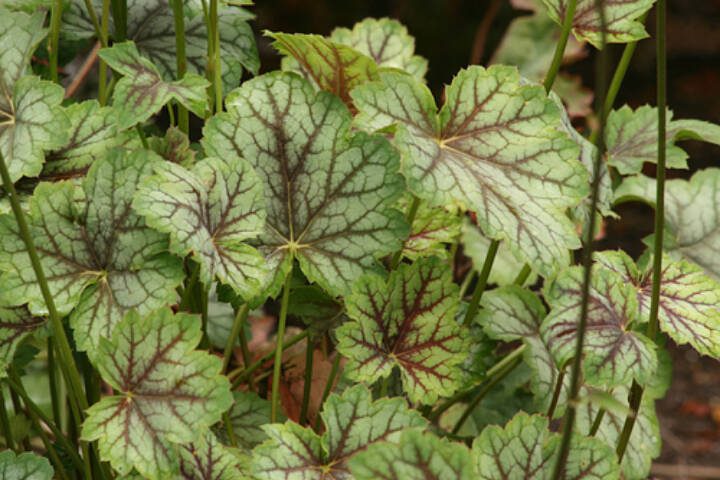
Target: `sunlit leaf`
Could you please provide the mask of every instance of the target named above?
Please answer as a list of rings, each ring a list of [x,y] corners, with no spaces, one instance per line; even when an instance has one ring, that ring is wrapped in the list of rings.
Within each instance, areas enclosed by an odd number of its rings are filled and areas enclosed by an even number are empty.
[[[258,294],[265,275],[264,260],[261,254],[244,242],[262,232],[265,218],[262,186],[248,162],[236,157],[226,160],[215,158],[206,158],[188,170],[172,162],[162,162],[154,166],[155,175],[145,178],[135,196],[134,207],[137,212],[145,217],[149,225],[158,230],[170,234],[171,250],[183,258],[189,252],[200,265],[200,281],[209,286],[216,278],[231,287],[239,294],[248,300]]]
[[[149,479],[170,478],[179,468],[177,445],[198,441],[206,428],[218,421],[222,413],[230,407],[232,400],[228,379],[220,374],[221,360],[205,352],[194,350],[202,337],[200,317],[181,313],[174,316],[169,309],[161,309],[144,318],[131,311],[118,325],[111,340],[102,339],[96,365],[102,376],[118,393],[104,397],[90,408],[82,428],[82,437],[87,440],[97,440],[102,459],[109,462],[120,474],[127,474],[133,468]]]
[[[675,260],[665,256],[663,260],[660,289],[658,316],[660,328],[679,344],[688,343],[701,353],[720,358],[720,283],[706,275],[701,268],[683,259]],[[625,282],[634,286],[636,290],[641,319],[649,319],[652,287],[652,265],[648,265],[644,270],[640,270],[626,253],[621,251],[597,253],[596,257],[598,262],[620,274]]]
[[[658,368],[654,344],[642,334],[631,329],[638,320],[638,305],[635,289],[617,273],[597,265],[593,270],[588,306],[587,321],[583,351],[583,368],[585,381],[590,385],[609,386],[628,384],[634,379],[641,384],[648,382]],[[579,265],[564,270],[544,287],[544,296],[551,308],[541,327],[542,336],[552,352],[558,366],[563,365],[574,356],[582,299],[583,269]]]
[[[641,39],[649,36],[639,18],[651,8],[656,0],[615,0],[604,5],[606,28],[605,35],[607,43],[625,43]],[[595,0],[578,0],[572,24],[574,36],[581,40],[586,40],[598,48],[602,46],[602,24],[600,15],[596,8]],[[568,0],[543,0],[550,16],[556,23],[562,24],[568,4]]]
[[[227,96],[228,114],[218,114],[210,120],[204,130],[203,146],[208,155],[224,158],[243,157],[252,164],[264,186],[267,215],[266,228],[259,241],[269,267],[275,272],[270,293],[276,292],[295,258],[308,279],[334,294],[347,294],[354,279],[376,268],[376,257],[398,250],[407,230],[402,214],[390,208],[403,191],[402,178],[397,174],[398,162],[397,154],[385,138],[358,133],[350,136],[350,113],[337,98],[325,92],[316,92],[308,82],[293,74],[276,72],[249,81]]]
[[[118,125],[122,128],[127,128],[146,120],[156,113],[171,100],[176,100],[198,116],[203,116],[207,107],[207,97],[205,89],[209,84],[205,78],[194,74],[186,74],[183,79],[172,82],[164,81],[155,65],[139,53],[134,43],[130,42],[115,43],[111,48],[101,49],[99,55],[112,69],[124,76],[117,82],[113,94],[113,107],[116,111]]]
[[[441,257],[447,255],[447,245],[452,243],[459,238],[462,219],[458,212],[439,207],[429,207],[425,202],[421,202],[411,225],[411,231],[403,246],[403,256],[412,260],[426,256],[436,256]]]
[[[345,368],[345,374],[356,381],[371,382],[389,376],[395,367],[400,369],[404,390],[412,402],[431,404],[439,397],[451,395],[459,385],[460,365],[465,359],[466,343],[465,329],[454,319],[458,304],[457,286],[453,283],[449,267],[437,258],[417,260],[413,265],[401,265],[386,281],[377,276],[365,277],[359,281],[346,301],[348,316],[352,319],[337,330],[338,351],[350,360]]]
[[[186,480],[235,480],[239,478],[239,458],[226,447],[218,441],[214,434],[207,430],[197,441],[179,447],[179,478]]]
[[[252,467],[254,478],[261,479],[352,479],[348,470],[348,461],[374,443],[384,441],[396,441],[404,429],[425,426],[427,421],[418,413],[409,409],[404,401],[398,398],[382,398],[373,402],[369,390],[359,385],[345,390],[342,395],[332,394],[327,398],[322,415],[326,431],[321,435],[290,421],[283,424],[271,424],[264,427],[270,438],[253,450]]]
[[[360,111],[356,123],[372,130],[398,124],[395,142],[403,155],[403,167],[411,192],[433,204],[446,205],[458,201],[477,213],[477,221],[484,233],[492,239],[507,240],[512,250],[544,274],[550,274],[558,266],[568,263],[567,249],[579,247],[580,243],[572,223],[564,214],[566,208],[576,205],[588,191],[587,172],[577,160],[578,147],[558,128],[561,124],[560,112],[541,87],[524,84],[515,68],[504,66],[482,67],[474,66],[460,72],[446,91],[446,103],[439,113],[429,89],[408,75],[396,72],[381,73],[382,81],[359,86],[352,93],[354,104]]]
[[[26,452],[17,455],[11,450],[8,449],[0,453],[0,477],[4,480],[52,480],[54,471],[47,459],[34,454]]]
[[[417,480],[469,480],[475,478],[469,449],[460,443],[447,441],[427,432],[412,429],[404,431],[396,444],[388,442],[380,442],[373,444],[350,460],[350,470],[356,480],[372,480],[377,479],[394,480],[398,479]]]
[[[7,368],[11,363],[17,347],[22,340],[44,324],[45,319],[31,314],[26,307],[13,307],[15,308],[0,307],[0,378],[5,376],[5,372]]]
[[[427,60],[415,54],[415,39],[408,32],[406,27],[396,20],[388,18],[377,19],[373,18],[367,18],[353,25],[352,30],[347,28],[336,28],[329,37],[332,41],[349,46],[361,53],[372,58],[379,67],[388,67],[404,70],[419,79],[423,79],[427,69]]]

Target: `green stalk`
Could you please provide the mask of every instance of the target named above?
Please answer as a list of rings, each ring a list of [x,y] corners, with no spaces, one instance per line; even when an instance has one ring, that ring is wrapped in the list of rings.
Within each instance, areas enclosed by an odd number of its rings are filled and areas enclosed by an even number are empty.
[[[658,128],[657,147],[656,200],[654,234],[653,257],[653,269],[652,288],[649,319],[646,335],[654,342],[658,331],[658,319],[660,288],[661,283],[665,209],[664,201],[665,195],[666,142],[667,79],[666,40],[666,0],[658,0],[656,5],[657,65],[656,79],[657,90]],[[644,389],[634,381],[632,386],[629,400],[630,412],[626,419],[618,441],[617,452],[620,463],[625,453],[641,403]]]
[[[108,45],[106,40],[102,37],[100,24],[93,6],[92,0],[84,0],[85,5],[88,15],[89,16],[97,37],[103,47],[107,47]]]
[[[193,293],[197,293],[196,290],[199,278],[199,265],[193,263],[191,267],[192,269],[191,275],[186,282],[185,286],[179,305],[179,309],[183,311],[191,310],[191,305],[193,301]]]
[[[605,410],[604,408],[600,408],[594,420],[590,430],[588,434],[588,436],[593,437],[597,432],[602,423],[605,414]]]
[[[298,423],[302,425],[307,424],[307,415],[312,384],[313,365],[314,357],[314,344],[309,337],[306,343],[306,349],[305,368],[304,377],[303,394],[299,419]]]
[[[60,32],[62,13],[62,0],[54,0],[52,6],[50,26],[50,32],[48,48],[49,52],[49,59],[50,77],[53,82],[58,83],[59,76],[58,71],[59,36]]]
[[[321,409],[330,393],[332,389],[336,377],[339,370],[339,367],[341,356],[337,351],[331,367],[331,370],[324,388],[320,404],[320,409]],[[321,417],[318,413],[314,427],[316,431],[320,428]]]
[[[54,421],[59,425],[61,424],[61,402],[64,402],[64,398],[59,397],[58,381],[55,362],[55,355],[52,337],[48,337],[47,342],[48,368],[48,380],[51,400],[53,416]]]
[[[271,414],[270,419],[271,423],[276,422],[278,417],[279,401],[279,386],[281,370],[283,347],[289,300],[290,289],[292,274],[291,268],[286,275],[281,302],[281,309],[278,321],[278,325],[276,345],[274,359],[271,396]]]
[[[173,11],[175,31],[176,55],[176,59],[177,79],[182,79],[187,71],[186,46],[184,21],[183,0],[171,0],[171,6]],[[182,104],[178,103],[178,125],[181,131],[187,135],[189,131],[189,117],[188,110]]]
[[[417,196],[413,196],[412,202],[408,208],[406,215],[406,220],[410,228],[411,233],[412,231],[412,225],[417,214],[418,209],[420,204],[420,200]],[[393,256],[391,260],[390,266],[391,270],[395,270],[398,266],[402,258],[402,254],[404,249],[404,242],[400,248]]]
[[[466,312],[463,323],[466,327],[470,327],[474,318],[478,311],[479,307],[479,303],[486,288],[488,279],[501,241],[496,240],[492,240],[487,253],[480,273],[479,274],[476,286]]]
[[[244,330],[249,311],[249,305],[246,303],[241,306],[237,310],[229,338],[228,339],[223,354],[223,366],[222,371],[225,372],[230,362],[232,356],[232,352],[237,341],[240,335],[240,332]],[[245,352],[243,352],[243,359],[246,367],[248,365],[247,360],[249,359],[245,357]],[[244,348],[248,348],[246,344]]]
[[[5,442],[6,447],[10,450],[15,450],[14,440],[11,427],[8,413],[5,400],[5,396],[3,394],[0,400],[0,426]],[[0,393],[3,389],[1,383],[0,385]]]
[[[559,372],[550,405],[548,410],[547,417],[552,420],[555,412],[562,389],[564,383],[565,375],[565,364]]]
[[[574,354],[572,358],[569,393],[566,412],[563,423],[562,437],[558,456],[554,466],[553,479],[558,480],[562,478],[570,447],[575,421],[577,407],[579,402],[582,355],[587,324],[593,261],[593,254],[596,222],[595,215],[599,197],[600,169],[605,146],[604,141],[605,117],[601,115],[598,136],[596,143],[596,152],[594,160],[588,221],[583,249],[583,281],[581,293],[581,308]],[[602,112],[607,86],[607,73],[608,54],[606,46],[606,33],[607,25],[604,6],[604,0],[595,0],[595,7],[599,13],[601,28],[601,47],[598,59],[596,85],[596,110]]]
[[[135,127],[137,133],[142,145],[144,149],[149,149],[149,145],[145,134],[140,124],[137,124]]]
[[[61,480],[69,480],[68,474],[66,473],[66,469],[61,460],[54,446],[43,429],[36,414],[28,410],[28,416],[39,437],[40,437],[56,473]]]
[[[224,423],[229,442],[230,442],[231,446],[237,448],[238,444],[237,440],[232,423],[230,417],[228,410],[223,415],[223,423]]]
[[[532,272],[532,270],[529,264],[525,264],[521,270],[518,274],[513,283],[520,286],[524,285],[526,281]]]
[[[101,106],[107,105],[108,94],[107,77],[108,71],[107,64],[99,57],[98,72],[98,100]],[[109,36],[108,32],[109,28],[110,4],[110,0],[103,0],[101,21],[100,40],[102,45],[107,45]]]
[[[557,45],[554,54],[552,62],[549,68],[544,81],[544,87],[547,93],[551,90],[561,66],[570,32],[571,31],[577,4],[577,0],[569,0],[567,3],[566,11]]]
[[[114,20],[115,32],[115,42],[121,42],[127,40],[127,0],[111,0],[113,20]]]
[[[210,108],[208,113],[210,116],[213,112],[213,106],[216,113],[222,111],[222,90],[219,37],[218,18],[218,0],[210,0],[210,3],[206,19],[207,27],[208,57],[208,61],[206,69],[206,77],[211,84],[208,90]]]

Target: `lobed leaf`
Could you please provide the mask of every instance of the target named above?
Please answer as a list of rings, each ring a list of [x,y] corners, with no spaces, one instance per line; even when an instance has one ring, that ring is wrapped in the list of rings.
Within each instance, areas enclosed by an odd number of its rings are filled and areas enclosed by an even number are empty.
[[[239,459],[230,449],[219,442],[212,432],[206,431],[195,443],[179,446],[179,476],[184,480],[235,480],[239,478]]]
[[[234,402],[228,414],[235,436],[240,446],[247,449],[251,449],[266,440],[268,436],[263,429],[263,425],[270,423],[271,413],[271,405],[269,401],[251,392],[237,392],[233,392]],[[285,417],[281,414],[279,420],[284,421]]]
[[[0,478],[10,480],[51,480],[55,472],[47,459],[32,453],[27,452],[17,455],[12,450],[8,449],[0,453]]]
[[[44,318],[32,315],[25,306],[19,307],[4,307],[0,306],[0,378],[5,377],[7,368],[12,363],[15,352],[18,346],[24,338],[30,335],[42,326],[46,322]]]
[[[436,207],[430,207],[422,201],[412,222],[410,233],[403,246],[403,256],[412,260],[426,256],[436,256],[441,257],[447,255],[447,245],[452,243],[459,237],[462,219],[458,212]],[[408,208],[401,208],[402,211]]]

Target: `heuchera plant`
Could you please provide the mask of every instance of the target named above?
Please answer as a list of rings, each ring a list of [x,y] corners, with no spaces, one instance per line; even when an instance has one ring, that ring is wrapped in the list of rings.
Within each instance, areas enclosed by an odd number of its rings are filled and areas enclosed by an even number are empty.
[[[0,375],[2,383],[0,477],[16,479],[573,479],[643,479],[661,448],[654,402],[665,395],[671,377],[666,341],[689,345],[703,355],[720,358],[720,169],[710,168],[665,183],[665,168],[688,169],[687,155],[678,144],[687,138],[720,144],[720,125],[672,117],[665,100],[665,0],[552,0],[511,2],[530,12],[514,20],[488,66],[469,66],[456,74],[438,101],[424,82],[428,61],[415,53],[414,38],[395,19],[367,19],[327,35],[266,32],[283,61],[281,70],[261,75],[248,2],[208,0],[12,0],[0,7]],[[595,233],[617,204],[640,201],[655,207],[655,230],[639,260],[622,251],[593,252]],[[638,41],[648,36],[642,24],[653,6],[657,19],[658,105],[615,108],[614,102]],[[76,79],[82,81],[95,62],[98,68],[97,98],[80,100],[75,80],[64,90],[59,83],[59,51],[91,49]],[[593,108],[591,92],[560,68],[595,49],[600,63]],[[611,78],[605,45],[627,44]],[[272,335],[257,327],[269,317],[278,326]],[[642,173],[646,163],[657,164],[654,178]]]

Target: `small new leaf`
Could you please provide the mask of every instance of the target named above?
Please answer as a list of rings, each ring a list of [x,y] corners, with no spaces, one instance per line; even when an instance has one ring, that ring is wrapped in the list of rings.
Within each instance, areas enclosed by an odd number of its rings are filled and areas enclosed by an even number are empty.
[[[54,471],[47,459],[31,453],[22,453],[16,456],[15,452],[8,449],[0,453],[0,478],[10,480],[52,480]]]
[[[39,328],[44,324],[45,319],[32,315],[26,307],[0,307],[0,378],[5,376],[6,369],[11,363],[17,347],[23,339]]]
[[[433,404],[439,397],[451,395],[458,386],[461,374],[460,365],[466,357],[466,330],[454,319],[458,305],[458,293],[449,268],[437,258],[424,258],[411,265],[402,264],[386,281],[376,276],[365,277],[359,281],[346,301],[348,316],[352,319],[337,330],[338,351],[350,360],[345,367],[345,374],[356,381],[371,382],[388,376],[396,366],[400,369],[404,390],[414,403]]]

